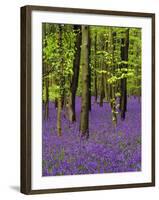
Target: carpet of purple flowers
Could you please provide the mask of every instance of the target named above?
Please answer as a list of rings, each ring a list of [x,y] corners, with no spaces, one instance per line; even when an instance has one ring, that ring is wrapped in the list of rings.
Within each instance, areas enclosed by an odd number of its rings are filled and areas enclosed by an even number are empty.
[[[115,129],[111,120],[111,110],[108,103],[104,103],[102,108],[99,104],[95,104],[92,98],[92,110],[89,115],[89,140],[82,140],[79,135],[80,107],[80,98],[76,98],[76,117],[77,119],[75,123],[70,123],[67,119],[64,110],[62,114],[62,136],[58,138],[56,128],[56,109],[53,102],[49,102],[49,109],[50,115],[47,121],[43,119],[42,142],[42,156],[43,160],[42,167],[42,175],[45,176],[64,175],[87,174],[107,173],[118,172],[126,172],[141,171],[141,104],[137,98],[132,97],[128,99],[126,118],[123,122],[120,119],[120,113],[118,117],[117,127]]]

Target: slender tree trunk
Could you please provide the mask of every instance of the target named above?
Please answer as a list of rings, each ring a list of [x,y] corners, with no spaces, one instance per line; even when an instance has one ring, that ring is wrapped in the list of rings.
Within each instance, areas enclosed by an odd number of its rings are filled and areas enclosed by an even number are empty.
[[[121,115],[121,119],[124,120],[125,118],[125,113],[127,110],[127,80],[128,79],[125,78],[121,79],[121,90],[120,105]],[[125,38],[122,38],[121,43],[121,60],[124,61],[128,61],[128,57],[129,41],[129,29],[127,29],[125,33],[126,34]],[[128,68],[128,64],[122,64],[121,68]]]
[[[108,73],[104,74],[104,88],[105,98],[108,103],[109,100],[109,93],[107,79],[108,81],[108,74],[106,74]],[[108,54],[108,42],[109,41],[107,41],[105,46],[105,50]],[[105,66],[105,70],[108,71],[108,66],[106,62],[104,65]],[[108,40],[108,38],[106,38],[107,40]]]
[[[95,103],[97,103],[98,94],[97,89],[97,74],[95,69],[94,74],[94,91],[95,99]]]
[[[106,102],[110,101],[109,100],[109,88],[108,90],[109,86],[108,88],[107,77],[107,75],[104,75],[104,90]],[[107,70],[107,69],[106,68],[106,70]]]
[[[57,130],[58,136],[61,136],[62,135],[61,126],[61,118],[62,104],[62,99],[60,96],[58,99],[57,113]]]
[[[88,26],[84,26],[83,24],[82,29],[82,63],[81,61],[82,67],[82,97],[81,108],[80,125],[80,132],[82,137],[88,138],[89,136],[89,65],[89,58],[88,60],[89,52],[88,47],[89,33]]]
[[[101,81],[100,94],[100,102],[99,104],[102,108],[103,104],[103,100],[105,96],[104,87],[104,75],[102,72],[101,77]]]
[[[60,89],[60,93],[58,98],[57,101],[57,132],[58,136],[61,136],[62,134],[61,129],[62,131],[61,126],[61,118],[62,106],[62,102],[63,86],[63,58],[61,57],[61,64],[60,62],[61,66],[60,64],[59,74],[60,78],[58,82],[59,82]],[[60,24],[59,27],[59,47],[61,52],[61,56],[62,56],[62,28]]]
[[[43,85],[45,88],[46,94],[45,92],[46,97],[44,105],[45,105],[45,110],[44,117],[47,121],[48,120],[49,112],[49,104],[48,106],[49,102],[49,93],[48,89],[49,85],[49,79],[47,77],[44,79],[44,83],[43,84],[45,85]],[[43,47],[43,49],[46,45],[44,41],[46,40],[44,40],[46,36],[46,23],[43,23],[42,27],[43,26],[42,30],[44,31],[42,31],[43,45],[42,43]],[[42,65],[43,74],[47,73],[48,68],[46,64],[45,64],[43,60],[43,67]]]
[[[73,122],[73,115],[72,102],[72,93],[70,93],[70,94],[66,99],[66,106],[65,104],[66,109],[66,113],[67,117],[70,122]]]
[[[89,89],[89,111],[91,111],[91,67],[90,63],[91,57],[91,42],[90,31],[88,28],[88,63],[89,71],[88,75]]]
[[[49,81],[48,78],[45,78],[45,85],[46,89],[45,87],[46,91],[46,95],[45,108],[45,119],[48,120],[49,114],[49,93],[48,89],[49,85]]]
[[[63,67],[64,69],[63,64],[64,61],[62,57],[61,62],[61,74],[60,87],[62,88],[61,93],[62,107],[63,108],[64,107],[65,99],[65,91],[66,93],[65,89],[64,84],[65,86],[65,78],[63,72],[64,74],[64,70]]]
[[[116,103],[116,95],[115,97],[116,89],[116,82],[114,82],[111,84],[110,97],[110,102],[112,114],[112,121],[114,125],[114,127],[116,127],[117,121]],[[112,46],[111,44],[112,48],[111,47],[112,55],[112,74],[115,75],[115,70],[116,66],[114,65],[116,65],[115,61],[114,57],[115,59],[115,55],[114,55],[116,47],[116,32],[111,32],[111,34],[112,40],[111,38]]]
[[[113,75],[115,75],[115,71],[116,67],[115,65],[117,64],[113,61],[115,61],[115,55],[114,55],[116,48],[116,32],[112,32],[112,42],[113,46],[112,53],[113,67],[112,71]],[[116,90],[115,92],[116,87],[115,89],[116,81],[113,85],[112,83],[112,98],[115,98],[115,94]]]
[[[95,101],[97,104],[97,95],[98,97],[97,88],[97,75],[96,71],[97,65],[97,60],[96,56],[97,48],[97,33],[95,33],[94,44],[94,89]]]
[[[98,105],[103,106],[103,100],[105,96],[104,87],[104,76],[103,72],[102,72],[100,76],[100,91],[99,89],[100,93],[100,104]],[[103,51],[105,51],[105,39],[103,35],[100,35],[101,41],[100,39],[100,43],[101,51],[105,52]],[[105,67],[103,56],[100,58],[100,69],[103,71],[104,69],[104,65]]]
[[[126,92],[127,94],[126,89],[127,85],[126,87],[127,83],[126,78],[123,78],[121,81],[121,92],[120,105],[121,115],[121,119],[124,120],[125,118],[126,107],[127,97]]]
[[[69,109],[71,109],[73,110],[68,112],[73,114],[69,117],[70,121],[76,121],[76,112],[75,107],[76,97],[76,93],[78,85],[79,74],[80,62],[81,46],[82,35],[81,32],[81,26],[79,25],[74,25],[74,30],[76,34],[76,39],[75,46],[76,50],[74,59],[73,64],[73,75],[71,85],[72,85],[71,88],[71,93],[70,104],[71,104]]]
[[[136,81],[136,84],[134,84],[138,87],[138,91],[136,92],[138,97],[138,102],[142,101],[141,100],[141,86],[140,88],[141,83],[141,79],[138,78]],[[139,73],[140,74],[138,65],[136,68],[136,74],[137,78]],[[136,56],[139,57],[140,53],[141,53],[139,48],[138,47]]]
[[[57,98],[55,98],[55,108],[57,108],[57,104],[58,102]]]

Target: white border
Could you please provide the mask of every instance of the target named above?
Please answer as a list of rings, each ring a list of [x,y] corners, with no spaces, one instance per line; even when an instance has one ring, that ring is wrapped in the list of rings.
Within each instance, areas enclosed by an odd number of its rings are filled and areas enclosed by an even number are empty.
[[[44,189],[63,188],[74,187],[108,185],[124,184],[141,183],[151,182],[151,116],[151,66],[152,62],[151,57],[151,18],[136,17],[132,17],[114,16],[91,14],[66,13],[58,12],[36,11],[32,11],[32,131],[31,129],[32,137],[32,150],[31,154],[32,158],[31,164],[32,175],[31,179],[32,183],[32,190],[39,189]],[[142,172],[114,173],[106,174],[84,175],[58,176],[46,177],[42,177],[42,113],[41,98],[42,90],[41,86],[42,68],[42,57],[41,59],[42,51],[42,22],[59,23],[78,24],[101,25],[111,26],[130,27],[138,27],[142,28]]]

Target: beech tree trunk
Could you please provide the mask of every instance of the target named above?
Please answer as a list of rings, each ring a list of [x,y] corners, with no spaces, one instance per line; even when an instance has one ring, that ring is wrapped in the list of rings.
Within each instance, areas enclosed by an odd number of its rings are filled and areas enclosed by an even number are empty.
[[[63,87],[63,58],[61,57],[61,62],[59,73],[59,78],[58,83],[60,87],[60,92],[59,96],[57,100],[57,132],[58,136],[61,136],[62,134],[61,129],[62,131],[61,126],[61,119],[62,105],[63,89],[62,85]],[[59,47],[61,52],[61,56],[62,56],[62,28],[60,24],[59,27]]]
[[[97,95],[98,97],[97,88],[97,75],[96,71],[97,65],[97,60],[96,56],[97,48],[97,33],[95,33],[94,44],[94,91],[95,101],[97,104]]]
[[[100,89],[100,100],[99,104],[102,108],[103,104],[103,100],[105,96],[104,85],[104,75],[102,72],[101,76],[101,80]]]
[[[45,109],[44,113],[44,117],[47,121],[48,120],[49,112],[49,106],[48,108],[49,104],[48,106],[49,102],[49,93],[48,89],[49,85],[49,81],[47,77],[45,77],[43,85],[44,88],[45,86],[45,94],[46,98],[44,104],[45,106],[44,111]],[[43,42],[46,36],[46,23],[44,23],[42,24],[43,28],[42,30],[43,30],[42,34]],[[43,60],[43,67],[42,65],[43,74],[47,73],[47,70],[48,72],[47,66]],[[43,49],[46,45],[45,43],[41,44],[43,45]]]
[[[47,119],[48,121],[49,113],[49,93],[48,89],[49,85],[49,82],[47,78],[45,78],[45,85],[46,89],[45,87],[46,92],[46,96],[45,107],[45,119]]]
[[[55,99],[55,107],[57,110],[57,105],[58,101],[56,97]]]
[[[57,105],[58,103],[57,108],[57,130],[58,136],[61,136],[62,135],[61,122],[61,118],[62,104],[62,98],[60,97],[59,96],[58,101]]]
[[[115,127],[116,127],[117,121],[116,103],[116,94],[115,96],[116,90],[116,82],[114,82],[111,84],[110,93],[110,101],[112,116],[112,122],[114,126]],[[111,34],[111,38],[112,36],[111,40],[112,46],[111,44],[112,48],[111,47],[112,54],[112,74],[115,75],[116,63],[114,62],[116,46],[116,32],[113,31]]]
[[[106,74],[108,73],[104,74],[104,88],[105,98],[108,103],[109,100],[109,92],[108,79],[108,74]],[[108,45],[109,47],[108,40],[105,45],[105,51],[108,52]],[[108,65],[106,62],[105,64],[104,67],[105,65],[105,70],[108,71]],[[109,39],[107,38],[106,38],[107,40]]]
[[[80,125],[80,130],[81,136],[86,138],[86,140],[89,136],[89,57],[88,59],[89,53],[88,46],[89,34],[89,30],[88,26],[84,26],[83,24],[82,29],[82,62],[81,60],[82,68],[82,97],[81,108]]]
[[[79,25],[74,25],[74,30],[76,34],[76,39],[75,46],[76,50],[74,59],[73,64],[73,75],[71,85],[71,95],[70,102],[71,100],[70,104],[71,104],[69,108],[73,110],[68,112],[71,113],[69,118],[71,122],[76,121],[76,112],[75,107],[76,97],[76,93],[78,85],[79,74],[80,62],[81,46],[82,35],[81,32],[81,26]]]
[[[91,111],[91,67],[90,63],[91,55],[91,40],[89,28],[88,29],[88,63],[89,71],[88,75],[89,89],[89,111]]]
[[[125,114],[127,110],[127,80],[128,79],[124,78],[122,79],[121,80],[121,92],[120,103],[121,119],[124,120],[125,118]],[[127,29],[125,33],[125,38],[122,38],[121,43],[121,60],[124,61],[128,61],[128,57],[129,41],[129,29]],[[128,64],[123,64],[122,63],[121,68],[128,68]]]

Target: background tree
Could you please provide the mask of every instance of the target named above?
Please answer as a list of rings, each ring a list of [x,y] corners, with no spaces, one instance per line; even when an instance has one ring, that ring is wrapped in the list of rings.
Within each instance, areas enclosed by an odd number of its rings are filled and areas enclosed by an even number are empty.
[[[48,86],[49,80],[48,82],[48,77],[45,77],[42,83],[43,83],[43,88],[45,88],[45,99],[43,99],[44,101],[44,106],[45,112],[44,116],[47,121],[49,114],[49,105],[48,107],[49,101],[49,94],[48,90],[49,84]],[[47,29],[46,31],[46,25],[44,22],[42,25],[42,31],[43,29],[42,34],[42,40],[44,41],[42,45],[43,46],[43,50],[44,49],[46,45],[46,41],[43,40],[45,39],[47,32],[46,34]],[[47,73],[47,70],[48,68],[45,62],[41,62],[43,63],[42,66],[42,72],[43,74]]]
[[[82,41],[81,26],[79,25],[74,25],[74,31],[76,35],[75,47],[76,51],[75,49],[75,54],[73,64],[73,72],[71,86],[72,97],[71,101],[72,107],[72,117],[71,121],[76,121],[76,114],[75,107],[76,97],[76,93],[78,86],[79,73],[80,67],[81,48],[81,39]]]
[[[128,58],[129,42],[129,30],[128,28],[125,32],[125,38],[122,38],[121,41],[121,58],[122,62],[121,66],[121,70],[124,69],[125,73],[127,73],[128,63]],[[121,91],[120,102],[121,118],[123,121],[125,118],[125,113],[127,110],[127,77],[123,77],[121,80]]]

